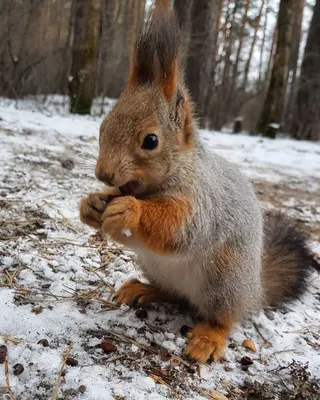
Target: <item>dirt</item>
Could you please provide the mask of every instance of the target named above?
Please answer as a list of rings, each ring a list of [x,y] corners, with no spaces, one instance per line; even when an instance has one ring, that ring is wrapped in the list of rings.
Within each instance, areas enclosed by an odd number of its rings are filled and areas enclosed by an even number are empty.
[[[311,239],[319,241],[320,237],[320,190],[312,191],[303,190],[296,187],[292,188],[289,184],[281,183],[273,184],[269,182],[260,180],[257,180],[253,182],[256,193],[259,199],[264,203],[277,209],[285,212],[290,215],[296,220],[299,227],[307,232]]]

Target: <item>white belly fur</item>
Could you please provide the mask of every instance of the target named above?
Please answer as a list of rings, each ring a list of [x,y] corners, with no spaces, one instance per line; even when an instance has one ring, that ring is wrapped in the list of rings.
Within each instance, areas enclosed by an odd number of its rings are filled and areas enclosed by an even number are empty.
[[[152,281],[160,287],[168,291],[186,298],[196,306],[201,298],[202,277],[200,273],[200,266],[195,264],[197,262],[190,262],[190,254],[188,255],[189,259],[176,255],[161,255],[144,248],[136,248],[134,249],[138,256],[139,265],[144,272],[147,278],[152,282]]]

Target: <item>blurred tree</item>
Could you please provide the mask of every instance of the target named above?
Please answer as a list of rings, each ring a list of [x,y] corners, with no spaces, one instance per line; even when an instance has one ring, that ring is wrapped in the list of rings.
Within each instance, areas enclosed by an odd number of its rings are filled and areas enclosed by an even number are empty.
[[[75,0],[75,5],[74,9],[75,13],[72,50],[72,58],[71,73],[69,85],[70,101],[70,113],[89,114],[95,94],[95,89],[97,69],[99,42],[99,32],[100,24],[99,20],[100,4],[100,0]]]
[[[264,77],[264,55],[267,38],[268,18],[269,4],[269,0],[265,0],[265,7],[264,18],[261,44],[260,48],[259,67],[259,71],[258,86],[259,88],[263,85],[265,80]]]
[[[276,133],[275,126],[274,124],[280,125],[284,105],[284,101],[287,81],[289,61],[290,57],[292,37],[293,11],[292,13],[294,0],[281,0],[278,15],[277,25],[278,35],[275,59],[272,71],[270,83],[264,103],[257,130],[265,136],[274,138]]]
[[[302,64],[293,116],[292,131],[294,136],[299,139],[310,140],[320,140],[320,54],[320,0],[316,0],[314,8],[313,15],[310,26]]]
[[[181,35],[182,62],[184,65],[185,59],[188,53],[188,49],[190,37],[191,19],[191,12],[192,0],[174,0],[174,8],[178,21],[180,29]]]
[[[240,28],[239,37],[239,42],[236,54],[236,58],[233,67],[232,78],[232,80],[231,95],[235,87],[238,75],[239,66],[240,58],[241,53],[245,37],[247,19],[248,17],[248,13],[251,1],[252,0],[246,0],[245,2],[245,6]],[[260,22],[262,12],[263,4],[262,2],[262,6],[258,17],[258,22]],[[256,31],[259,29],[255,29],[255,35],[254,35],[256,38]],[[258,25],[260,24],[256,24],[256,26]]]
[[[191,15],[192,17],[190,31],[190,37],[187,57],[186,58],[186,82],[192,97],[196,104],[196,108],[200,126],[205,126],[205,117],[204,113],[208,91],[208,86],[210,84],[211,73],[211,69],[214,59],[214,51],[212,45],[215,41],[217,19],[216,18],[219,5],[219,1],[205,0],[198,0],[193,2],[191,9]]]
[[[112,59],[112,45],[114,40],[114,36],[116,27],[116,18],[118,10],[119,4],[119,0],[101,0],[101,34],[99,44],[98,76],[98,94],[106,95],[109,82],[111,78],[110,73],[110,59]]]
[[[131,52],[146,12],[153,5],[164,5],[175,9],[180,27],[183,51],[182,56],[186,81],[196,105],[200,126],[219,130],[227,126],[231,128],[235,120],[241,118],[244,130],[256,131],[257,127],[265,134],[275,137],[275,132],[268,131],[271,123],[284,125],[287,131],[293,129],[297,137],[315,137],[306,124],[315,118],[317,99],[317,82],[312,67],[320,51],[315,39],[311,40],[311,29],[299,80],[299,59],[304,3],[311,9],[316,0],[140,0],[27,0],[21,1],[1,0],[0,8],[0,95],[16,97],[51,93],[70,94],[70,111],[88,113],[94,96],[117,98],[125,86],[128,74]],[[274,30],[272,24],[277,20],[277,25]],[[290,31],[292,23],[294,27],[291,36]]]
[[[219,131],[225,123],[230,114],[230,109],[232,106],[230,102],[232,95],[233,78],[232,74],[234,69],[235,61],[233,58],[233,54],[238,36],[239,32],[238,26],[237,15],[241,4],[241,0],[235,0],[234,2],[228,1],[227,6],[225,19],[222,28],[222,47],[220,64],[221,68],[221,73],[218,85],[214,89],[217,94],[217,97],[213,92],[213,98],[211,102],[210,110],[208,110],[209,126]]]
[[[302,33],[302,29],[303,13],[305,4],[305,0],[294,0],[293,13],[293,20],[292,43],[291,53],[290,57],[288,75],[288,93],[287,97],[285,110],[285,114],[283,118],[287,127],[291,126],[289,121],[290,121],[296,93],[297,89],[297,77],[299,56],[301,39]]]
[[[99,92],[110,97],[117,98],[125,87],[128,76],[130,59],[131,53],[138,33],[145,16],[146,0],[117,0],[112,30],[112,38],[109,44],[105,39],[100,48],[100,53],[104,48],[109,54],[106,60],[101,55],[100,60],[100,64],[104,66],[99,71],[99,82],[104,81],[104,89],[102,93],[100,85]],[[109,5],[114,0],[103,0]],[[104,19],[106,30],[110,27]]]
[[[249,71],[254,49],[255,47],[256,42],[259,28],[260,28],[260,24],[261,18],[263,11],[265,0],[261,0],[261,3],[258,14],[255,19],[254,28],[254,32],[250,48],[249,56],[248,56],[244,71],[243,86],[245,88],[247,84]]]
[[[218,73],[218,65],[219,43],[219,38],[221,26],[222,12],[223,4],[223,0],[218,0],[218,9],[216,12],[214,9],[215,15],[215,29],[213,34],[212,47],[213,56],[209,80],[207,84],[207,93],[204,114],[206,117],[209,128],[214,129],[216,128],[217,118],[217,111],[216,113],[217,105],[218,93],[216,85],[216,81]]]

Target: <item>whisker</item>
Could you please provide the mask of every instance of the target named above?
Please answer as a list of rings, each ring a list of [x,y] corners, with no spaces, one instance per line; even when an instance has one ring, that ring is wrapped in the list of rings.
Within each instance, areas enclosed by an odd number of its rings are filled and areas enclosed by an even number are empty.
[[[85,161],[77,160],[77,164],[85,168],[93,168],[91,167],[95,168],[95,163],[89,163]]]
[[[97,157],[92,154],[89,152],[83,149],[82,148],[80,145],[74,142],[66,136],[57,131],[54,132],[61,136],[68,141],[74,146],[78,148],[79,149],[81,153],[85,154],[91,157],[92,159],[97,160]]]

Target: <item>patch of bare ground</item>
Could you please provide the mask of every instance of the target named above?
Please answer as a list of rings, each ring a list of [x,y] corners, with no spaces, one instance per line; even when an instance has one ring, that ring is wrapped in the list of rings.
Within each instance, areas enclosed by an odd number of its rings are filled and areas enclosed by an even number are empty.
[[[272,206],[277,209],[284,211],[297,221],[298,226],[307,232],[311,239],[319,241],[320,239],[320,190],[314,191],[308,191],[297,188],[292,188],[289,184],[283,183],[278,183],[274,184],[263,180],[257,180],[253,182],[256,193],[259,199],[268,206]]]

